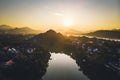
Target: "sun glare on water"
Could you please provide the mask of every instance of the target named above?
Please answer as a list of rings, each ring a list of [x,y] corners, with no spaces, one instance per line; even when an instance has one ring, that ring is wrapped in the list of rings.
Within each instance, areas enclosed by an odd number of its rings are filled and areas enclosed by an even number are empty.
[[[63,21],[63,23],[65,27],[68,27],[72,26],[73,22],[74,21],[70,18],[65,18]]]

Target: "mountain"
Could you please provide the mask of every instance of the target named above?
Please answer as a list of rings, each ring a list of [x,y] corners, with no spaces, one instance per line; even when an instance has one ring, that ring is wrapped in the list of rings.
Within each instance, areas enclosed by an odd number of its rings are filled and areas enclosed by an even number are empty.
[[[38,30],[34,30],[28,27],[19,28],[15,28],[7,25],[0,25],[0,34],[38,34],[42,31]]]
[[[53,45],[51,44],[59,41],[63,39],[64,39],[64,37],[61,33],[57,33],[53,30],[48,30],[47,32],[43,33],[41,33],[37,35],[30,39],[31,42],[39,44],[44,44]]]
[[[47,32],[43,33],[37,35],[25,42],[26,43],[29,45],[29,44],[33,46],[33,45],[36,46],[44,46],[45,48],[49,47],[58,49],[57,48],[59,45],[59,47],[62,46],[63,42],[64,42],[65,38],[61,33],[58,33],[53,30],[48,30]],[[30,44],[31,43],[33,44]]]
[[[7,31],[14,29],[10,26],[6,25],[0,25],[0,34],[5,34],[9,32]]]
[[[93,32],[91,32],[84,35],[86,35],[99,37],[110,38],[120,39],[120,30],[118,29],[119,30],[115,29],[113,30],[100,30]]]
[[[14,34],[36,34],[42,32],[38,30],[39,31],[35,30],[34,30],[28,27],[24,27],[22,28],[17,28],[13,29],[10,31],[9,32],[9,33]]]
[[[0,30],[8,30],[13,29],[13,27],[6,25],[0,25]]]

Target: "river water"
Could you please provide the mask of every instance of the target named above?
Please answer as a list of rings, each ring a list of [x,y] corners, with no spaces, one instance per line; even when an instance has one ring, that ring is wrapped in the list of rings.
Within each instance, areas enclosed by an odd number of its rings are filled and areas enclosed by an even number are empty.
[[[84,36],[90,38],[94,38],[106,40],[115,41],[120,42],[120,39],[110,38],[100,37],[94,36],[82,35],[72,35],[78,37],[83,37]]]
[[[84,75],[82,71],[79,71],[79,69],[80,67],[76,64],[75,60],[74,60],[69,56],[65,54],[61,53],[51,53],[51,60],[49,60],[49,65],[47,69],[47,71],[43,78],[43,80],[89,80],[89,78],[88,77]]]

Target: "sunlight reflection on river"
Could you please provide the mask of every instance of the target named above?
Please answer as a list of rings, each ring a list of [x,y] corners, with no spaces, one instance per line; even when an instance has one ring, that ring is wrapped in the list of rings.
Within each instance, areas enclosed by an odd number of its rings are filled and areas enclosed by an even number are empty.
[[[78,67],[75,61],[76,60],[73,60],[70,56],[66,55],[63,53],[51,53],[51,60],[49,61],[49,65],[47,69],[47,71],[44,77],[43,76],[43,80],[90,80],[81,72],[83,71],[78,71],[79,67],[79,65]]]

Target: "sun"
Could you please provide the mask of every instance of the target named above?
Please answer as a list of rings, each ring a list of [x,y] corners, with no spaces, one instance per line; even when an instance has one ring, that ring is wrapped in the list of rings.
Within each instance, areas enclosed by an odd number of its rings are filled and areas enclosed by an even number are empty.
[[[73,22],[74,21],[70,18],[65,18],[64,20],[63,18],[63,23],[65,27],[69,27],[72,26]]]

